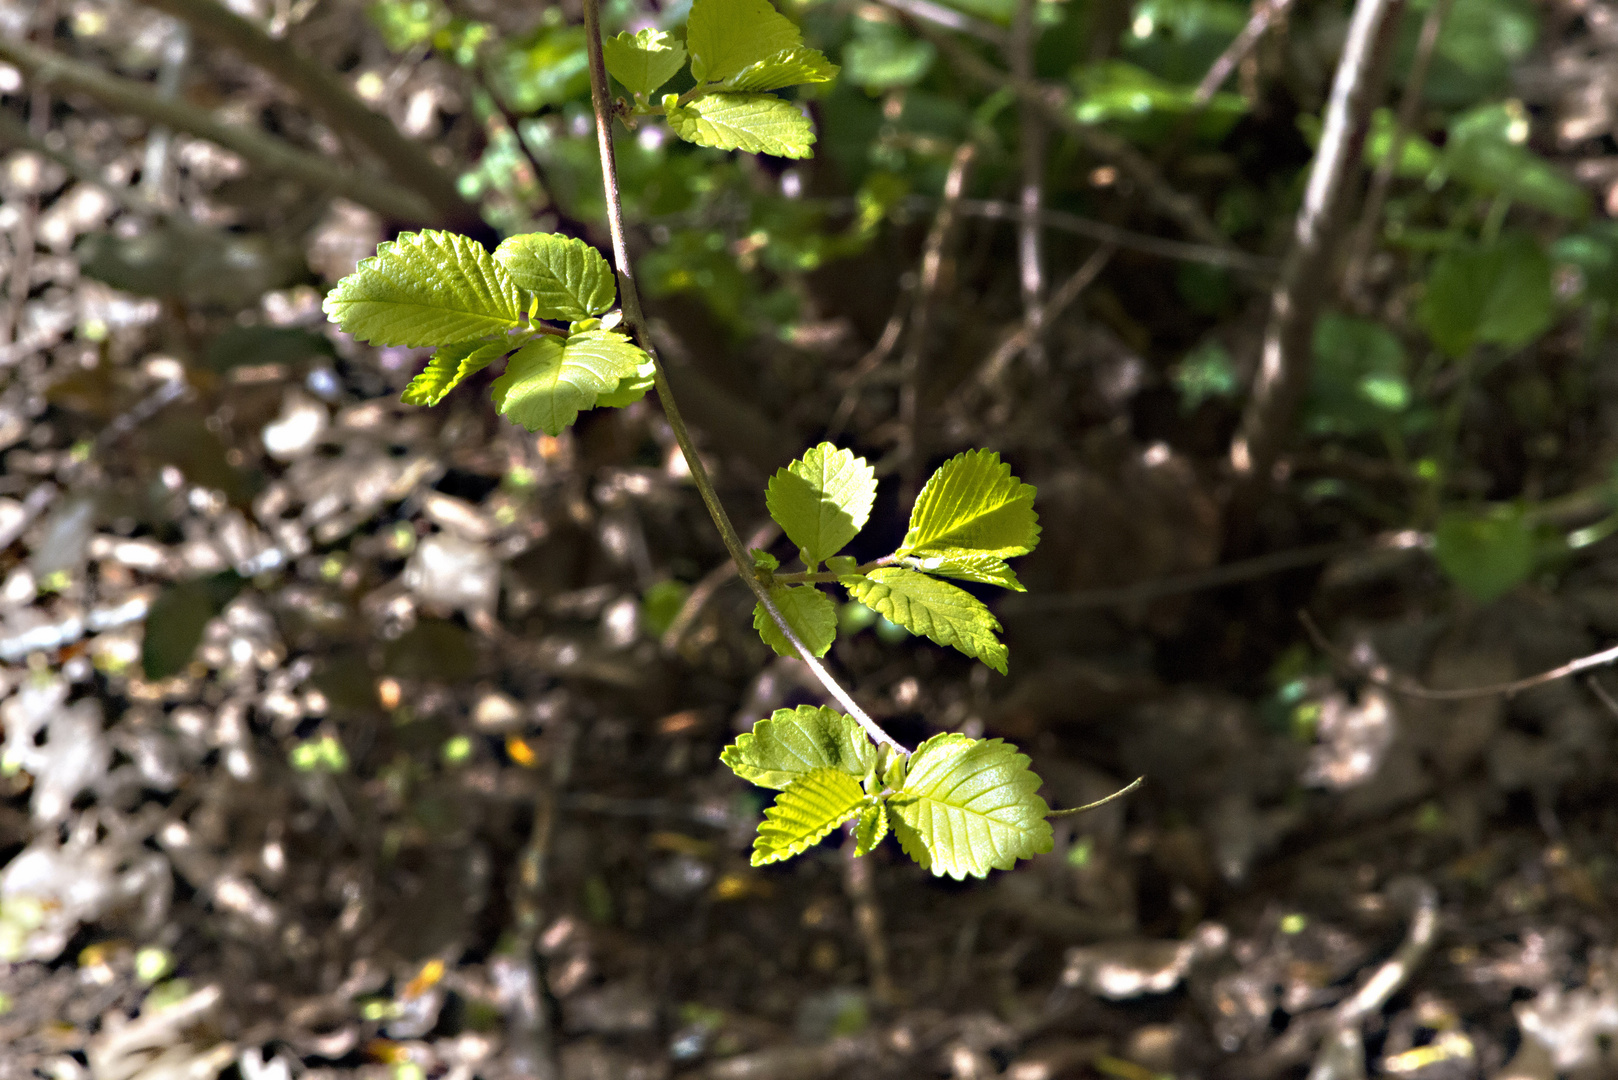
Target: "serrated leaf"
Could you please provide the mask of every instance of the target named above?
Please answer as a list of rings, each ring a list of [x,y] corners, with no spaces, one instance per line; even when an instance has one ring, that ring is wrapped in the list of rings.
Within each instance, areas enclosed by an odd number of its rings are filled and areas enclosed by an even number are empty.
[[[1028,769],[1030,759],[1000,739],[976,740],[952,732],[931,737],[911,755],[905,788],[887,800],[893,827],[905,852],[936,875],[985,877],[990,869],[1010,869],[1018,858],[1027,858],[1052,850],[1052,830],[1046,818],[1050,809],[1037,792],[1042,780]]]
[[[841,70],[818,50],[804,46],[784,50],[750,65],[722,81],[720,88],[727,91],[769,91],[802,84],[830,82]]]
[[[831,599],[812,585],[786,586],[776,585],[769,590],[771,598],[798,637],[816,657],[823,656],[835,639],[837,628],[836,608]],[[796,659],[799,655],[761,604],[755,604],[753,624],[764,642],[780,656]]]
[[[911,514],[909,528],[897,554],[918,554],[949,549],[965,549],[1004,558],[1028,553],[1037,545],[1040,531],[1034,506],[1035,488],[1018,480],[993,451],[971,450],[949,460],[934,473],[920,493]]]
[[[428,230],[402,234],[394,241],[380,244],[376,255],[363,261],[328,294],[322,306],[329,319],[357,339],[379,345],[400,346],[448,345],[504,331],[516,325],[521,315],[516,284],[481,244],[469,238],[444,231]]]
[[[994,585],[1020,592],[1026,591],[1009,566],[999,557],[989,553],[959,548],[929,549],[925,555],[915,558],[915,568],[929,574]]]
[[[655,366],[649,356],[634,374],[621,380],[615,389],[600,396],[597,400],[596,407],[623,407],[643,399],[655,384]]]
[[[831,708],[808,706],[777,710],[723,750],[720,759],[738,776],[757,785],[779,790],[819,767],[835,769],[855,779],[864,777],[876,759],[876,747],[854,719]]]
[[[724,80],[755,64],[801,44],[801,35],[796,25],[782,15],[766,0],[693,0],[687,26],[686,45],[690,52],[692,77],[699,83]]]
[[[813,771],[790,784],[765,812],[765,819],[759,826],[751,860],[752,866],[763,866],[800,854],[824,838],[833,830],[855,816],[864,799],[860,784],[845,773],[832,768],[821,768]]]
[[[808,563],[820,563],[837,554],[867,523],[877,488],[874,468],[850,451],[823,442],[777,473],[769,480],[766,496],[767,510],[788,537],[806,553]]]
[[[901,627],[980,660],[1002,674],[1006,673],[1007,649],[995,636],[1001,626],[983,603],[961,589],[918,572],[896,567],[881,567],[866,575],[853,575],[838,579],[855,599]]]
[[[867,854],[877,846],[887,834],[889,825],[886,809],[884,803],[878,802],[862,808],[854,830],[856,844],[855,853],[856,857],[861,857]]]
[[[634,94],[651,94],[684,66],[687,54],[684,44],[667,32],[651,29],[645,29],[633,34],[625,32],[603,41],[604,60],[609,73]]]
[[[434,353],[425,369],[413,378],[404,391],[401,399],[405,404],[435,406],[464,379],[487,366],[512,348],[514,343],[503,335],[492,339],[482,339],[440,347]]]
[[[601,396],[616,389],[622,380],[635,374],[646,356],[623,335],[609,331],[595,330],[573,335],[564,340],[549,335],[532,340],[512,356],[503,375],[493,383],[492,396],[498,412],[529,430],[557,435],[575,420],[579,411],[594,407]]]
[[[788,158],[808,158],[816,136],[807,117],[792,103],[769,94],[723,93],[702,97],[685,106],[673,106],[668,111],[667,118],[671,129],[679,137],[694,144],[725,150],[739,150]]]
[[[501,243],[493,255],[517,285],[534,296],[537,317],[571,322],[597,315],[611,308],[616,298],[616,286],[613,274],[604,257],[596,248],[578,239],[553,234],[533,233],[510,237]]]

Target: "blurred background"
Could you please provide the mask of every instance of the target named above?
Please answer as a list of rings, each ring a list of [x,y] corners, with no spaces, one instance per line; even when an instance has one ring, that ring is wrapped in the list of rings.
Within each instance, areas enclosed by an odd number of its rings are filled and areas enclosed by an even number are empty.
[[[836,82],[795,91],[819,132],[814,158],[797,162],[698,149],[649,120],[618,134],[631,248],[670,376],[744,539],[790,557],[762,506],[766,477],[822,438],[865,454],[883,480],[864,559],[898,541],[919,477],[966,447],[993,448],[1038,489],[1043,543],[1016,567],[1029,593],[991,597],[1012,655],[1004,678],[849,604],[829,663],[907,745],[943,729],[1010,738],[1031,755],[1053,806],[1077,806],[1146,776],[1130,798],[1058,824],[1055,851],[984,881],[935,880],[890,846],[856,863],[838,835],[790,864],[752,870],[747,851],[767,796],[718,764],[719,749],[773,709],[822,700],[803,667],[766,649],[655,401],[587,414],[560,438],[530,435],[494,415],[486,373],[430,411],[397,400],[428,351],[360,346],[324,322],[323,292],[400,229],[565,233],[607,246],[580,11],[571,0],[0,0],[0,1077],[69,1080],[291,1080],[296,1077],[791,1080],[853,1075],[1019,1080],[1406,1076],[1527,1080],[1618,1075],[1616,677],[1599,667],[1514,693],[1436,694],[1519,679],[1606,647],[1618,629],[1618,226],[1618,5],[1579,0],[782,0],[808,41],[843,67]],[[682,28],[689,4],[609,0],[606,29]]]

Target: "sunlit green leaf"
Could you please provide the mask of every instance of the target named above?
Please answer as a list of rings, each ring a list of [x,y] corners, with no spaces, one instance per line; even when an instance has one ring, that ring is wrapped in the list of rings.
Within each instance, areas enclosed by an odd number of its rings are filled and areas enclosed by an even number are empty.
[[[889,825],[885,804],[879,801],[868,805],[861,809],[854,831],[856,844],[855,855],[859,857],[867,854],[877,846],[888,833]]]
[[[678,72],[686,60],[686,47],[671,34],[653,29],[645,29],[633,34],[625,32],[603,41],[604,60],[609,73],[633,93],[650,95]]]
[[[403,393],[402,400],[406,404],[435,406],[464,379],[486,367],[512,348],[515,343],[502,335],[492,339],[482,339],[440,347],[435,351],[426,368],[414,377]]]
[[[800,854],[822,840],[833,830],[855,816],[864,800],[864,793],[858,782],[842,771],[821,767],[797,779],[778,796],[774,804],[765,810],[765,819],[759,826],[751,859],[752,866],[763,866]]]
[[[357,339],[380,345],[408,346],[447,345],[504,331],[516,325],[522,313],[515,283],[483,246],[470,238],[447,232],[430,230],[400,235],[396,241],[380,244],[376,255],[363,261],[328,294],[323,305],[328,317]]]
[[[792,541],[800,547],[810,565],[817,564],[836,554],[859,533],[869,518],[877,487],[874,470],[862,457],[823,442],[770,478],[765,499],[770,514]]]
[[[1007,651],[996,635],[1001,626],[983,603],[961,589],[917,572],[896,567],[881,567],[864,576],[854,575],[838,579],[854,598],[903,628],[980,660],[1005,675]]]
[[[856,17],[851,24],[855,38],[844,47],[842,54],[846,77],[873,93],[913,85],[921,80],[932,66],[937,51],[930,42],[917,40],[889,21]]]
[[[796,105],[774,95],[751,93],[722,93],[702,97],[685,106],[675,105],[668,110],[667,119],[674,133],[690,143],[725,150],[738,150],[788,158],[808,158],[815,139],[815,133],[808,119]]]
[[[917,557],[914,561],[915,568],[929,574],[986,584],[990,584],[1020,592],[1026,591],[1009,566],[1000,557],[984,552],[955,548],[929,549],[925,555]]]
[[[573,423],[579,411],[594,407],[602,395],[616,389],[624,379],[635,375],[646,356],[624,336],[610,331],[594,330],[571,335],[564,341],[551,335],[536,338],[520,349],[509,360],[504,374],[493,383],[492,396],[499,412],[529,430],[556,435]]]
[[[616,297],[616,286],[613,274],[605,259],[596,248],[578,239],[548,233],[532,233],[510,237],[499,245],[494,256],[518,286],[532,294],[537,303],[537,317],[571,322],[600,314],[611,308]]]
[[[817,50],[803,45],[782,51],[748,66],[721,82],[721,88],[728,91],[769,91],[802,84],[829,82],[838,75],[839,68]]]
[[[905,852],[936,875],[984,877],[992,869],[1010,869],[1016,860],[1051,851],[1053,844],[1047,804],[1037,793],[1042,780],[1028,769],[1029,759],[1001,739],[976,740],[950,732],[929,738],[911,756],[904,788],[887,801],[893,827]]]
[[[806,706],[776,710],[770,717],[755,724],[751,732],[740,735],[734,743],[724,749],[720,759],[740,778],[766,788],[783,789],[796,779],[818,768],[833,768],[857,779],[865,776],[876,760],[876,747],[853,718],[829,708]]]
[[[771,599],[798,637],[815,656],[823,656],[835,639],[837,628],[836,608],[831,599],[812,585],[778,586],[770,588]],[[754,609],[754,626],[762,638],[778,655],[796,658],[798,654],[760,603]]]
[[[642,399],[655,386],[655,366],[648,356],[634,374],[623,378],[616,387],[597,398],[596,407],[624,407]]]
[[[1035,488],[1018,480],[994,452],[974,449],[950,459],[933,474],[916,500],[899,554],[920,554],[943,549],[973,550],[1003,558],[1026,554],[1037,544],[1040,530],[1033,506]]]
[[[690,52],[692,77],[699,83],[724,80],[755,64],[801,44],[801,35],[797,27],[766,0],[693,0],[687,27],[686,45]]]

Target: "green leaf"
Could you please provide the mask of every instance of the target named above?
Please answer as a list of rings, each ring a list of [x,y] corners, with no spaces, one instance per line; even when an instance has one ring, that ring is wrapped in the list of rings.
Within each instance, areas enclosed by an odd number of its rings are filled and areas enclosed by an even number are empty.
[[[808,158],[816,136],[807,117],[792,103],[769,94],[724,93],[705,96],[686,106],[670,106],[667,117],[670,127],[678,137],[695,144],[725,150],[737,149],[787,158]]]
[[[1440,256],[1426,282],[1426,292],[1416,314],[1436,345],[1453,357],[1460,357],[1480,342],[1516,348],[1528,343],[1549,327],[1555,316],[1551,262],[1532,237],[1511,235],[1491,245],[1454,248]]]
[[[914,85],[927,74],[935,59],[936,49],[930,42],[917,40],[890,22],[857,17],[850,24],[855,37],[842,50],[845,75],[871,93]]]
[[[806,562],[813,566],[833,556],[855,537],[868,520],[877,489],[874,468],[850,451],[823,442],[777,473],[770,479],[765,500],[770,514],[788,536],[805,554]]]
[[[605,259],[597,249],[581,240],[553,234],[533,233],[509,237],[496,248],[494,257],[506,270],[517,285],[533,294],[539,318],[569,321],[581,320],[605,312],[613,305],[616,295],[614,276]]]
[[[655,384],[655,365],[648,356],[634,374],[621,380],[616,388],[600,396],[597,400],[596,407],[623,407],[643,399]]]
[[[456,386],[467,377],[486,367],[513,347],[513,342],[503,335],[492,339],[487,338],[440,347],[436,350],[425,369],[414,377],[403,393],[402,400],[405,404],[435,406]]]
[[[803,45],[784,50],[749,66],[722,81],[720,88],[726,91],[769,91],[802,84],[829,82],[836,77],[840,69],[818,50]]]
[[[780,790],[815,769],[831,768],[857,779],[864,777],[876,760],[876,747],[853,718],[829,708],[804,705],[793,709],[780,709],[754,725],[752,731],[741,735],[721,752],[721,760],[738,776],[759,786]]]
[[[452,233],[430,230],[400,235],[397,240],[380,245],[376,255],[363,261],[328,294],[322,307],[330,319],[357,339],[379,345],[404,346],[448,345],[504,331],[516,325],[522,313],[516,286],[503,267],[477,241]]]
[[[653,29],[645,29],[633,34],[625,32],[603,41],[604,60],[609,73],[634,94],[650,95],[681,69],[686,59],[686,47],[669,33]]]
[[[905,787],[887,801],[894,828],[903,849],[923,867],[937,875],[985,877],[990,869],[1010,869],[1016,860],[1051,851],[1053,844],[1047,804],[1036,792],[1043,781],[1028,768],[1030,759],[1000,739],[975,740],[953,732],[928,738],[911,756]]]
[[[856,857],[864,856],[876,847],[886,837],[889,827],[888,816],[885,806],[881,801],[861,808],[854,832],[856,844],[855,853]]]
[[[812,585],[786,586],[777,585],[770,589],[770,596],[798,637],[816,657],[823,656],[835,640],[837,628],[836,608],[831,599]],[[761,604],[755,604],[753,625],[763,639],[779,656],[795,658],[799,655]]]
[[[1442,164],[1451,175],[1479,189],[1569,219],[1583,219],[1590,214],[1589,194],[1550,162],[1526,147],[1531,123],[1522,102],[1510,101],[1481,106],[1461,115],[1450,124]]]
[[[841,771],[821,767],[792,782],[765,812],[765,819],[759,826],[751,860],[753,866],[763,866],[800,854],[823,839],[833,830],[855,816],[864,800],[864,794],[858,782]]]
[[[1499,508],[1485,515],[1454,511],[1443,516],[1435,529],[1434,555],[1441,568],[1458,586],[1478,600],[1486,603],[1499,597],[1530,577],[1536,566],[1539,546],[1535,528],[1518,506]]]
[[[915,560],[914,567],[924,573],[993,585],[1020,592],[1026,591],[1009,566],[999,557],[988,553],[957,548],[931,549],[927,554]]]
[[[1409,409],[1413,396],[1408,379],[1408,362],[1402,342],[1382,324],[1327,311],[1317,320],[1313,336],[1313,363],[1310,374],[1310,388],[1304,411],[1304,427],[1313,434],[1357,435],[1381,430],[1392,417]]]
[[[1025,554],[1036,546],[1040,531],[1034,506],[1035,488],[1019,481],[993,451],[971,450],[949,460],[934,473],[922,490],[911,513],[909,528],[897,555],[926,553],[946,549],[967,549],[1003,558]]]
[[[882,567],[864,576],[851,576],[839,579],[852,597],[898,625],[978,659],[1002,674],[1006,673],[1007,650],[995,635],[1001,626],[984,604],[963,590],[920,573],[896,567]]]
[[[579,411],[594,407],[601,396],[617,389],[622,380],[635,375],[646,357],[626,336],[611,331],[595,330],[572,335],[565,340],[550,336],[536,337],[512,356],[503,375],[493,383],[492,396],[499,413],[531,431],[541,430],[554,436],[574,422]]]
[[[782,15],[766,0],[694,0],[688,21],[686,43],[691,55],[691,74],[698,83],[724,80],[755,64],[801,44],[801,35],[796,25]]]

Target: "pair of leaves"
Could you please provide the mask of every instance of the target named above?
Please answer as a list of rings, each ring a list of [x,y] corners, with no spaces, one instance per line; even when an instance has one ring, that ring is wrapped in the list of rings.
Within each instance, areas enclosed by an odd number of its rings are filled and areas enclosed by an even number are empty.
[[[429,230],[402,234],[337,284],[323,304],[329,318],[355,337],[381,346],[438,346],[424,371],[414,378],[402,396],[408,404],[437,405],[457,384],[514,350],[504,374],[494,383],[493,397],[500,412],[526,428],[556,435],[573,422],[579,411],[599,405],[624,405],[644,395],[651,382],[651,360],[624,335],[601,328],[595,317],[611,309],[617,296],[613,275],[601,253],[581,240],[549,234],[525,234],[506,239],[492,255],[472,238]],[[569,334],[511,335],[525,317],[570,322]]]
[[[612,76],[637,96],[649,97],[678,72],[689,57],[692,76],[698,85],[692,95],[665,95],[663,104],[671,130],[682,139],[702,146],[795,158],[809,157],[815,136],[808,119],[795,105],[768,92],[796,85],[827,82],[837,75],[839,69],[817,50],[803,45],[800,30],[765,0],[696,0],[691,11],[684,45],[667,32],[652,30],[620,34],[603,42],[605,63]]]
[[[992,869],[1010,869],[1016,860],[1052,850],[1047,804],[1037,794],[1041,779],[1028,769],[1029,759],[1001,740],[977,740],[953,733],[931,737],[907,759],[894,759],[878,777],[879,752],[852,718],[827,708],[805,707],[779,710],[723,751],[722,760],[741,778],[783,792],[767,811],[754,845],[752,865],[766,865],[801,853],[855,818],[856,855],[865,855],[883,839],[891,826],[905,852],[936,875],[984,877]]]
[[[1007,652],[996,636],[1001,626],[979,599],[935,577],[949,577],[1023,591],[1004,559],[1029,552],[1038,542],[1039,528],[1033,505],[1035,489],[1017,479],[992,451],[965,452],[942,465],[919,494],[903,544],[883,565],[863,571],[837,555],[867,523],[876,493],[876,478],[870,465],[847,450],[824,442],[773,476],[765,497],[770,514],[797,547],[809,573],[827,562],[851,596],[895,624],[976,658],[1004,674]],[[794,632],[817,655],[824,655],[835,638],[837,623],[833,602],[812,585],[775,585],[770,596]],[[755,625],[765,642],[783,656],[793,652],[762,604],[755,609]]]

